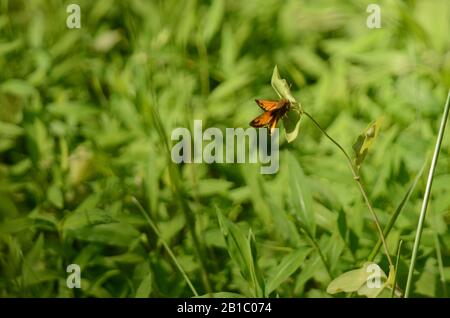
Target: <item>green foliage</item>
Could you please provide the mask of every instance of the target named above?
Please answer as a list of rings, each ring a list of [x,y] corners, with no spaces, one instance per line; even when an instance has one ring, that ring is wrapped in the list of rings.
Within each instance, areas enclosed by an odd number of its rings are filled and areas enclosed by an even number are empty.
[[[364,140],[358,148],[359,160],[365,159],[360,173],[383,229],[390,228],[387,243],[392,252],[400,239],[404,242],[396,274],[397,285],[404,290],[425,179],[417,174],[434,145],[443,104],[450,84],[449,40],[450,6],[449,1],[381,1],[382,29],[366,28],[366,5],[357,0],[281,1],[215,1],[81,0],[81,29],[66,28],[66,2],[41,0],[0,1],[0,297],[191,297],[197,295],[224,297],[342,297],[342,293],[330,295],[326,291],[332,279],[368,261],[368,255],[387,273],[389,268],[379,253],[372,253],[379,237],[341,153],[303,115],[299,134],[300,115],[307,110],[349,153],[356,138],[375,119],[383,117],[383,126],[365,158]],[[192,130],[194,119],[202,119],[204,128],[248,127],[248,122],[260,112],[253,99],[280,96],[298,103],[283,121],[287,139],[280,138],[280,169],[276,175],[260,175],[259,164],[175,164],[170,160],[171,132],[179,126]],[[450,186],[450,138],[445,135],[435,176],[430,204],[416,263],[411,296],[448,297],[450,277]],[[69,289],[66,285],[68,264],[81,265],[82,289]],[[145,213],[131,200],[136,197]]]
[[[243,277],[248,283],[254,297],[264,297],[264,293],[265,289],[261,271],[258,266],[255,243],[255,239],[253,233],[250,231],[247,238],[237,226],[228,220],[219,211],[217,212],[221,230],[225,240],[228,252],[233,260],[238,266]]]

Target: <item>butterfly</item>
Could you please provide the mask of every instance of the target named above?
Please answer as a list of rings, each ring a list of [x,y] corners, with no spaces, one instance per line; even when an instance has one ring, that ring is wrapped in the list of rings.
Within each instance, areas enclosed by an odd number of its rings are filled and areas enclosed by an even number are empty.
[[[287,99],[275,100],[268,100],[256,99],[255,101],[265,112],[250,122],[250,126],[257,128],[264,127],[269,127],[269,133],[272,134],[279,120],[284,117],[290,108],[291,104]]]

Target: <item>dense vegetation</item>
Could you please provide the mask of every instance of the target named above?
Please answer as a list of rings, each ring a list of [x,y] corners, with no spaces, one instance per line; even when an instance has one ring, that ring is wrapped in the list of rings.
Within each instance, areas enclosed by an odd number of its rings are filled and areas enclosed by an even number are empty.
[[[81,0],[81,29],[66,28],[66,0],[0,0],[0,297],[189,297],[213,292],[223,296],[331,297],[326,291],[331,279],[366,262],[378,239],[378,233],[342,153],[306,118],[302,118],[298,136],[291,144],[280,138],[280,171],[274,175],[260,175],[259,164],[173,164],[170,159],[171,131],[178,126],[192,129],[194,119],[202,119],[204,127],[246,127],[260,112],[254,98],[278,98],[269,83],[275,64],[290,84],[293,96],[351,154],[353,143],[370,122],[382,117],[382,127],[361,168],[360,175],[383,228],[387,224],[424,164],[428,167],[450,81],[450,1],[380,1],[382,28],[370,30],[366,25],[368,1],[226,0],[209,1]],[[412,296],[447,297],[450,285],[450,140],[447,135],[442,147],[416,266]],[[420,176],[386,240],[394,262],[399,239],[403,240],[397,279],[400,288],[404,290],[427,173]],[[66,288],[67,265],[78,264],[81,268],[82,285],[79,290]],[[390,270],[382,248],[374,259],[386,273]]]

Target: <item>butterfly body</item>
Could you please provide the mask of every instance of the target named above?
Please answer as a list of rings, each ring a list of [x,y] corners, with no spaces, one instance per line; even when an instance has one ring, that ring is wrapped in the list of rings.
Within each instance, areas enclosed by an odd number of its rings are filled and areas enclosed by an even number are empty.
[[[286,114],[290,108],[291,104],[287,99],[275,100],[268,100],[256,99],[255,101],[265,112],[250,122],[250,126],[257,128],[264,127],[268,127],[270,134],[272,134],[279,120],[283,118]]]

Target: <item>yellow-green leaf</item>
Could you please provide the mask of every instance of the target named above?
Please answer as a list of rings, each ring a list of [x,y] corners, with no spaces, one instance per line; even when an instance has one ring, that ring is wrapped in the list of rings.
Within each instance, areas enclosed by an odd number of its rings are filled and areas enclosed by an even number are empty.
[[[145,276],[138,288],[135,296],[137,298],[145,298],[149,297],[152,291],[152,274],[151,272],[146,276]]]
[[[379,266],[375,263],[371,262],[367,262],[361,268],[349,271],[344,273],[335,279],[328,285],[327,290],[328,293],[333,294],[341,292],[346,292],[348,293],[358,291],[358,294],[363,295],[370,294],[375,289],[373,285],[378,285],[376,284],[372,284],[374,279],[380,279],[380,283],[380,287],[384,285],[381,282],[382,280],[386,281],[386,275]]]
[[[286,115],[283,119],[283,123],[284,127],[286,140],[290,143],[291,142],[296,139],[299,129],[301,116],[301,112],[296,109],[291,109]]]
[[[359,168],[364,160],[369,150],[378,134],[382,121],[382,117],[373,122],[369,124],[363,133],[359,135],[356,141],[353,146],[353,149],[355,153],[355,165]]]
[[[291,93],[290,88],[286,80],[281,78],[277,66],[275,66],[273,72],[271,82],[271,84],[274,89],[280,98],[283,98],[289,100],[294,107],[300,107],[299,103],[297,102]]]

